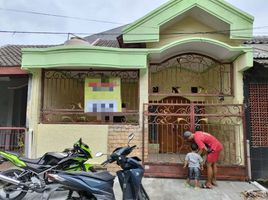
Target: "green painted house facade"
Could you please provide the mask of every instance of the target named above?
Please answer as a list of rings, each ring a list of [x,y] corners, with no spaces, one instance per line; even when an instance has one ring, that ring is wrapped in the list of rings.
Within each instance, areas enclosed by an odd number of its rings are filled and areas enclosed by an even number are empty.
[[[227,177],[235,179],[243,179],[248,178],[246,154],[246,143],[243,98],[243,72],[253,66],[252,48],[243,45],[244,41],[252,39],[253,17],[222,0],[171,0],[143,17],[123,28],[122,33],[113,41],[106,40],[100,37],[92,42],[75,38],[62,45],[46,48],[25,48],[22,52],[22,69],[30,71],[31,89],[28,99],[27,110],[28,127],[32,134],[32,143],[29,147],[33,158],[49,150],[61,150],[81,137],[91,146],[93,153],[98,151],[109,152],[117,146],[126,144],[128,132],[135,132],[135,140],[132,141],[140,147],[137,151],[137,155],[143,159],[147,175],[174,177],[184,176],[186,172],[181,169],[185,154],[189,149],[189,145],[183,141],[182,134],[185,130],[202,130],[210,132],[221,140],[224,146],[224,150],[219,163],[223,170],[219,177]],[[107,83],[107,79],[116,77],[121,79],[121,97],[122,107],[121,112],[84,112],[84,83],[86,78],[98,78],[103,83]],[[93,163],[100,163],[102,159],[92,159]]]

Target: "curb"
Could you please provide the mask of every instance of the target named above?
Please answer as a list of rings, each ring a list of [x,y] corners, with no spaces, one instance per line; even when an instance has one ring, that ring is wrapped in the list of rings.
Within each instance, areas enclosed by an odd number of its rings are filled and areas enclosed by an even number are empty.
[[[254,182],[250,182],[257,187],[259,189],[263,191],[268,193],[268,189],[263,186],[257,182],[256,181],[252,181]]]

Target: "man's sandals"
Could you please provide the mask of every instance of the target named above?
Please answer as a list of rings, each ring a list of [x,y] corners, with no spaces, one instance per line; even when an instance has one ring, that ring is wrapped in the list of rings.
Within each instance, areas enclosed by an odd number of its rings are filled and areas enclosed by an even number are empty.
[[[212,189],[212,185],[207,185],[206,183],[202,183],[204,184],[201,184],[201,188],[206,189]]]
[[[212,182],[212,185],[216,187],[219,185],[215,182]]]

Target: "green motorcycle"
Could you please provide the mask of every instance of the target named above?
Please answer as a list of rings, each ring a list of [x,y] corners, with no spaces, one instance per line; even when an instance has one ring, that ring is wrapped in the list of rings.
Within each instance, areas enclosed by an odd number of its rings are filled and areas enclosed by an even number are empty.
[[[0,165],[4,162],[8,161],[14,164],[17,167],[0,172],[0,199],[7,200],[20,200],[29,192],[37,192],[42,193],[50,182],[48,181],[47,174],[49,172],[57,173],[57,171],[90,171],[95,172],[94,166],[88,163],[84,163],[89,159],[92,158],[91,151],[88,145],[84,144],[81,139],[75,143],[71,149],[66,149],[62,152],[51,152],[45,153],[42,157],[35,159],[29,159],[21,156],[15,153],[6,151],[0,151]]]

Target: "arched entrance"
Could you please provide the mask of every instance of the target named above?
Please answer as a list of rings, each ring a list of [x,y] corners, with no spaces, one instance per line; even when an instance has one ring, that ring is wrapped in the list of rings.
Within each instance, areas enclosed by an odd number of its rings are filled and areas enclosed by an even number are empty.
[[[231,167],[236,166],[241,166],[243,170],[235,172],[234,176],[241,177],[246,177],[244,157],[243,122],[244,111],[243,106],[239,104],[225,103],[225,99],[232,96],[232,63],[221,63],[207,56],[196,54],[183,54],[171,58],[157,64],[153,62],[149,69],[149,98],[150,102],[144,105],[144,127],[148,127],[144,135],[148,135],[148,155],[145,159],[145,163],[162,164],[166,166],[173,166],[177,174],[173,173],[169,176],[181,177],[185,170],[177,171],[184,161],[185,154],[190,151],[189,144],[183,139],[182,135],[185,130],[190,130],[192,131],[201,130],[209,132],[218,138],[224,144],[224,149],[220,159],[220,165],[226,167]],[[222,177],[226,176],[223,172]],[[149,171],[154,169],[150,167]],[[164,171],[159,169],[162,173]]]

